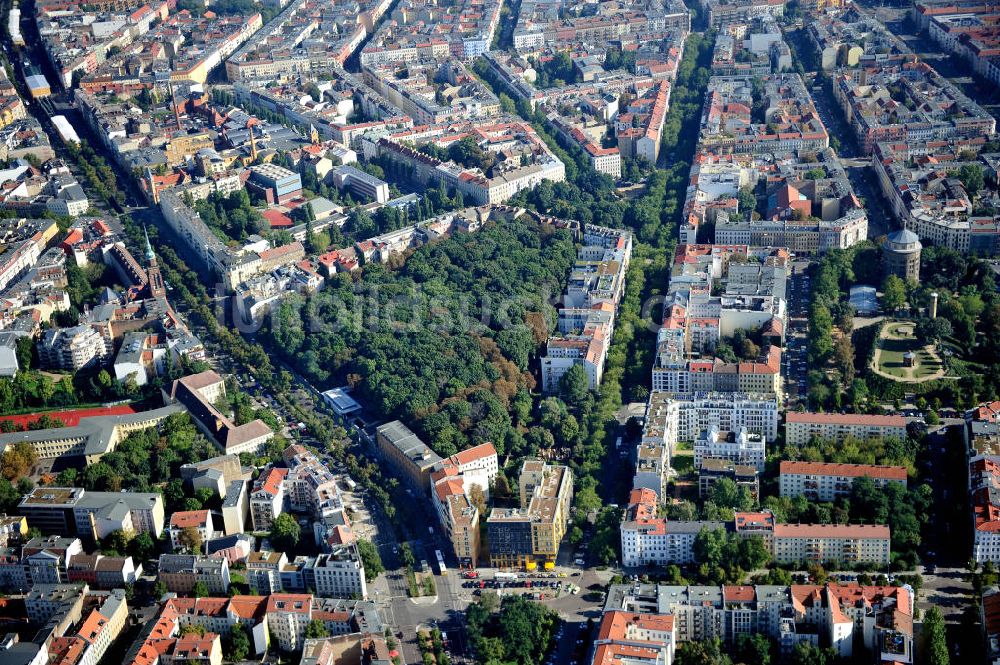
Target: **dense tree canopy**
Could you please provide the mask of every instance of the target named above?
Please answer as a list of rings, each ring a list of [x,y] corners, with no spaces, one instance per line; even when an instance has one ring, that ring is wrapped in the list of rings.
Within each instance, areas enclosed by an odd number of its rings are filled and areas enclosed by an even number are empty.
[[[516,663],[520,665],[533,665],[543,662],[552,641],[555,628],[559,621],[558,615],[544,606],[516,594],[502,598],[499,614],[492,612],[489,606],[481,602],[470,605],[466,613],[469,639],[474,646],[479,663]]]
[[[269,336],[274,347],[316,383],[346,382],[354,386],[358,395],[382,416],[404,418],[441,455],[452,454],[472,443],[492,441],[500,452],[525,446],[513,429],[510,410],[526,397],[535,382],[527,370],[528,361],[548,335],[552,313],[547,299],[559,293],[576,255],[570,235],[524,218],[487,227],[473,236],[461,234],[417,249],[397,271],[379,264],[369,265],[358,283],[342,275],[311,300],[286,299],[272,318]]]
[[[87,466],[80,475],[78,483],[87,490],[116,491],[124,489],[135,491],[151,491],[154,485],[172,480],[180,481],[179,469],[182,464],[204,460],[217,454],[217,449],[197,431],[189,414],[174,414],[161,422],[159,430],[152,428],[132,433],[111,452],[103,456],[99,462]],[[183,501],[184,493],[182,487],[178,499]],[[172,497],[165,492],[169,505]]]

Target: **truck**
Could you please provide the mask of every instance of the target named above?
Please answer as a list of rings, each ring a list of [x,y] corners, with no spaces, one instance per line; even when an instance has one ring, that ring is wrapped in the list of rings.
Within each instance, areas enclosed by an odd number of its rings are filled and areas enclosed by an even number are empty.
[[[356,488],[357,484],[354,480],[346,476],[344,482],[348,489],[352,491]]]

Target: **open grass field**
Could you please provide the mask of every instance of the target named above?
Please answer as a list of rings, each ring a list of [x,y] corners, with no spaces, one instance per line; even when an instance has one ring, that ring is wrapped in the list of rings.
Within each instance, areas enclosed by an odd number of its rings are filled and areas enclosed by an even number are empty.
[[[899,381],[915,383],[936,379],[944,375],[943,363],[931,344],[926,344],[915,336],[913,323],[906,321],[893,321],[885,324],[882,329],[873,361],[873,368],[876,373]],[[914,353],[917,361],[913,367],[907,367],[904,362],[905,353]]]

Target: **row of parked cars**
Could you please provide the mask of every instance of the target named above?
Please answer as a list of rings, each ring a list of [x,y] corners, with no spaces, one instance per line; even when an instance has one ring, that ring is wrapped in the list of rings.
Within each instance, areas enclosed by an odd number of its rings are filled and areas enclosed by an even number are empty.
[[[531,580],[468,580],[462,583],[464,588],[494,588],[498,589],[511,588],[559,588],[561,584],[559,581]]]

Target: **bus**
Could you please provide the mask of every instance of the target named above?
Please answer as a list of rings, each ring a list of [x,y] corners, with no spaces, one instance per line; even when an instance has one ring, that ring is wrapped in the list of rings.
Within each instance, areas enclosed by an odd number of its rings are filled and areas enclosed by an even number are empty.
[[[494,574],[494,579],[500,581],[512,581],[518,579],[517,573],[511,572],[498,572]]]
[[[447,571],[442,552],[439,550],[435,550],[435,553],[440,570],[440,573],[442,576],[446,574]]]

